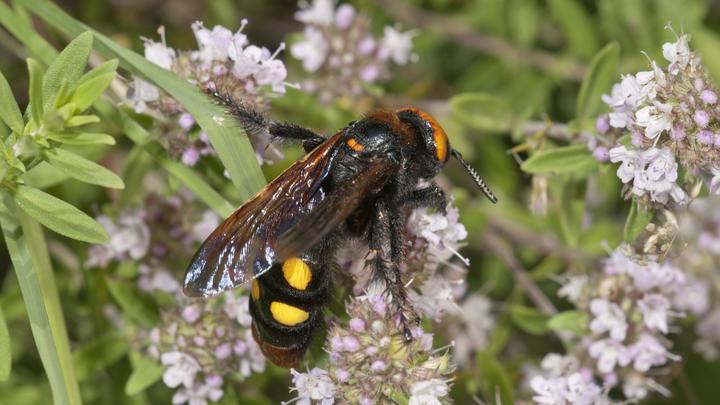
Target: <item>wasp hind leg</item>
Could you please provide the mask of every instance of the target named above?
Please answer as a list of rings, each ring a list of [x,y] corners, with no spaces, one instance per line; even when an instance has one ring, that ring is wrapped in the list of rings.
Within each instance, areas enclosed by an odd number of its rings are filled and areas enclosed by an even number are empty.
[[[402,222],[398,211],[391,209],[389,204],[383,200],[378,200],[376,207],[376,214],[372,224],[370,238],[370,249],[375,253],[373,278],[384,282],[391,299],[391,305],[400,316],[405,341],[412,341],[412,334],[408,322],[419,324],[420,318],[410,303],[401,276],[399,264],[402,260]]]
[[[444,191],[439,186],[433,182],[427,187],[415,190],[411,193],[404,205],[410,209],[414,209],[424,207],[436,208],[441,213],[446,214],[447,204],[447,198]]]
[[[271,121],[266,118],[260,113],[239,100],[227,94],[217,91],[208,91],[208,94],[223,106],[240,124],[243,129],[250,135],[260,134],[266,132],[272,137],[278,139],[300,141],[306,153],[309,152],[325,141],[325,138],[306,128],[294,124]]]

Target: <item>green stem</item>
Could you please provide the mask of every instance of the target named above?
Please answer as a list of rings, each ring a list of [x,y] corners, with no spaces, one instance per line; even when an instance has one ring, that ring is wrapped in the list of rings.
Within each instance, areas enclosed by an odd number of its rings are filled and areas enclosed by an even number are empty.
[[[49,380],[55,404],[81,404],[79,389],[74,371],[68,337],[63,316],[59,297],[43,233],[40,225],[19,209],[11,196],[2,192],[2,204],[0,204],[0,223],[27,310],[34,339],[42,362]]]

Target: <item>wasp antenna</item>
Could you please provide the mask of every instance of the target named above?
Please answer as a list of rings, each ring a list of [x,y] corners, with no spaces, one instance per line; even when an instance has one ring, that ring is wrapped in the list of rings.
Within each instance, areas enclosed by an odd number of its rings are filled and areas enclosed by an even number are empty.
[[[475,169],[466,162],[458,150],[452,149],[451,153],[463,166],[474,181],[479,187],[487,198],[493,203],[497,203],[498,199],[497,198],[479,175]]]

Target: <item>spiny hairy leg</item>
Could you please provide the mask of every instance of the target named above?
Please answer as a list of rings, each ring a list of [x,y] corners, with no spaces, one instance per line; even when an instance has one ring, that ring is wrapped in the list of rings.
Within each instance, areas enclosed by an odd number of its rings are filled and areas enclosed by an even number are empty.
[[[376,205],[376,214],[372,224],[370,242],[370,247],[375,254],[373,277],[384,282],[391,301],[391,309],[395,314],[399,314],[405,340],[412,341],[412,334],[408,323],[418,324],[420,319],[408,299],[406,290],[402,280],[399,266],[402,256],[398,241],[402,240],[402,230],[399,225],[401,222],[396,211],[391,209],[389,204],[383,200],[379,200]]]
[[[252,135],[261,134],[265,132],[274,138],[286,140],[292,140],[301,142],[305,151],[309,152],[325,141],[325,138],[308,129],[295,124],[278,122],[269,120],[260,113],[241,101],[221,91],[207,89],[207,93],[223,106],[239,123],[248,135]]]

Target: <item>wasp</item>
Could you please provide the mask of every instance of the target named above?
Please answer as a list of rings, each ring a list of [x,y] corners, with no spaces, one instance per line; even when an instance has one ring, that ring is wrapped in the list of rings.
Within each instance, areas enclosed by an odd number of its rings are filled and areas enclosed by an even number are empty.
[[[267,359],[284,368],[296,367],[310,344],[313,334],[323,323],[323,308],[330,295],[330,273],[334,266],[336,249],[347,238],[360,238],[371,248],[368,263],[373,278],[384,283],[401,323],[405,338],[412,339],[407,323],[420,321],[408,301],[400,270],[403,259],[404,229],[410,210],[420,207],[431,207],[444,211],[447,204],[445,193],[433,180],[452,156],[462,165],[483,193],[494,203],[498,200],[477,173],[450,144],[445,131],[430,114],[415,108],[403,108],[396,111],[375,111],[352,123],[328,138],[295,124],[272,121],[228,96],[215,92],[209,92],[234,115],[248,135],[266,132],[274,139],[299,141],[306,152],[305,157],[293,164],[232,214],[212,232],[202,244],[189,265],[184,280],[184,294],[194,297],[208,297],[251,281],[249,309],[253,319],[252,334]],[[421,179],[426,186],[418,188]]]

